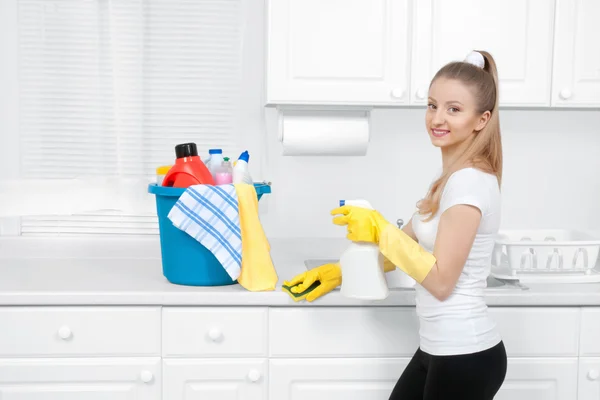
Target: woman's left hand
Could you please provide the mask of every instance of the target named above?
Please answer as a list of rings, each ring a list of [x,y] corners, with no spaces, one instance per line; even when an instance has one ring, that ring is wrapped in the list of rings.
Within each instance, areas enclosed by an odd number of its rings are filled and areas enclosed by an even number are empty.
[[[378,211],[356,206],[344,205],[331,211],[331,215],[341,215],[333,218],[333,223],[340,226],[347,226],[347,238],[352,241],[357,242],[368,242],[378,244],[381,232],[390,224]]]

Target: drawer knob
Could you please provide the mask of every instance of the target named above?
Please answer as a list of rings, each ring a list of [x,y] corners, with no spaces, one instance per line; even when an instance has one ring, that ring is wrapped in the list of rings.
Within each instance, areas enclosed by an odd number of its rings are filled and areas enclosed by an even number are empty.
[[[248,375],[248,379],[252,382],[257,382],[261,377],[261,372],[255,369],[253,369],[249,371]]]
[[[153,375],[151,371],[145,370],[140,373],[140,377],[141,381],[145,383],[149,383],[152,381],[153,377]]]
[[[402,98],[404,94],[404,90],[401,88],[396,88],[391,91],[391,96],[395,98]]]
[[[59,328],[58,333],[59,337],[64,340],[67,340],[71,338],[72,337],[72,333],[71,329],[67,326],[63,326]]]
[[[223,335],[222,336],[222,332],[219,329],[215,328],[213,328],[209,330],[208,335],[211,340],[215,342],[221,340]]]
[[[588,379],[593,381],[598,380],[599,377],[600,379],[600,373],[598,370],[594,369],[593,369],[588,372]]]
[[[420,100],[423,100],[427,94],[425,90],[421,88],[416,91],[416,98]]]
[[[571,90],[567,88],[563,88],[559,93],[560,98],[564,100],[569,100],[567,99],[571,98],[572,94]]]

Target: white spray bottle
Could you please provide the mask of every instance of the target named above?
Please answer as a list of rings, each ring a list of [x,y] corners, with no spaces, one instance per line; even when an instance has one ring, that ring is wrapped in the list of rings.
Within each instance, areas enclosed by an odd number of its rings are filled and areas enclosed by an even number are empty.
[[[381,300],[386,298],[389,294],[383,263],[384,257],[381,253],[377,244],[366,242],[351,242],[340,258],[340,264],[342,275],[341,294],[345,297],[364,300]],[[340,206],[347,205],[367,208],[373,210],[373,207],[365,200],[340,200]]]

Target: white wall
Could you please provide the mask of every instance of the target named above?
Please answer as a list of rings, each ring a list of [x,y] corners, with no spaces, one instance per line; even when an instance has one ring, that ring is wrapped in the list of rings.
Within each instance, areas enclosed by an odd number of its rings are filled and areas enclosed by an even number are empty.
[[[266,109],[266,159],[264,177],[273,182],[273,193],[260,201],[266,213],[261,216],[268,237],[339,237],[345,235],[344,229],[333,225],[329,213],[342,198],[366,198],[391,221],[402,218],[406,221],[415,209],[415,203],[423,196],[441,161],[439,150],[431,145],[424,129],[424,109],[377,109],[373,116],[372,141],[366,157],[296,157],[282,156],[276,133],[276,115],[273,109]],[[500,110],[504,155],[503,209],[502,228],[563,228],[600,229],[600,110]]]

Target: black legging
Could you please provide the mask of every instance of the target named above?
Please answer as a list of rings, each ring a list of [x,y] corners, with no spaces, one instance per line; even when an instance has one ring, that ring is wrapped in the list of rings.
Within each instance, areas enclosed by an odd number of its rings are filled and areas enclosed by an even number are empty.
[[[440,356],[430,355],[418,349],[399,379],[390,396],[389,400],[492,400],[500,388],[506,375],[507,361],[504,344],[500,342],[499,344],[489,349],[476,353],[460,355]]]

